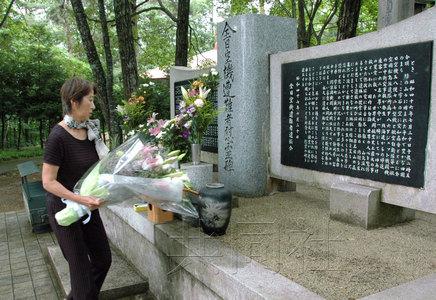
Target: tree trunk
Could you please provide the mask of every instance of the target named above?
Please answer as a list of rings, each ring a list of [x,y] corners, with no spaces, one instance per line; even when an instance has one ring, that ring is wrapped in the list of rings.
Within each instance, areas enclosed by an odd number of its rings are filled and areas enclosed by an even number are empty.
[[[39,121],[39,136],[40,146],[42,150],[44,147],[44,138],[43,133],[44,135],[43,130],[43,121],[41,118]]]
[[[188,52],[189,46],[188,42],[189,16],[190,4],[190,0],[179,0],[178,3],[177,29],[176,32],[176,47],[175,66],[187,66],[188,60]]]
[[[16,148],[18,150],[20,150],[21,139],[22,123],[21,117],[19,117],[18,120],[18,134]]]
[[[337,37],[337,41],[338,41],[354,37],[356,36],[356,33],[358,21],[361,5],[362,4],[361,0],[343,0],[342,4],[341,4],[339,16],[337,24],[338,26]]]
[[[26,119],[25,121],[26,125],[24,129],[23,130],[24,138],[24,142],[26,146],[30,143],[28,142],[32,142],[31,144],[33,145],[33,141],[29,141],[30,139],[30,132],[29,134],[30,123],[29,119]]]
[[[292,0],[291,3],[292,3],[291,16],[292,18],[296,18],[296,0]]]
[[[106,88],[107,100],[109,104],[109,111],[111,122],[108,129],[111,136],[118,132],[119,125],[118,118],[116,110],[116,104],[113,95],[113,60],[111,50],[109,32],[107,22],[104,0],[98,0],[99,12],[99,16],[101,24],[102,33],[106,64]],[[114,139],[110,138],[111,144],[115,142],[115,137]],[[104,136],[105,136],[104,131],[102,131]],[[116,146],[115,145],[110,146]]]
[[[111,128],[111,118],[107,94],[106,89],[106,79],[105,75],[104,70],[100,61],[89,27],[83,5],[81,0],[71,0],[71,2],[76,20],[77,26],[80,33],[81,39],[84,46],[89,64],[90,64],[93,75],[96,81],[98,97],[97,98],[101,107],[105,121],[109,126],[107,127]]]
[[[123,81],[124,93],[125,100],[126,99],[130,98],[131,94],[138,88],[138,71],[132,26],[132,8],[131,1],[127,0],[113,0],[114,8],[119,51]]]
[[[7,129],[6,126],[7,126],[5,113],[2,112],[1,117],[2,130],[1,133],[1,149],[4,149],[5,147],[5,134]]]
[[[106,139],[105,128],[105,122],[101,122],[101,128],[102,138],[104,142],[105,143],[106,143]]]
[[[9,128],[9,124],[7,120],[6,119],[5,128],[3,141],[2,145],[3,143],[4,148],[7,148],[8,144],[8,138]]]
[[[298,27],[297,31],[298,39],[298,48],[302,48],[309,47],[310,45],[310,39],[307,38],[307,33],[305,19],[304,0],[298,0]]]
[[[67,7],[64,6],[67,5],[67,1],[66,3],[64,2],[60,7],[60,13],[62,20],[62,26],[64,30],[66,38],[67,48],[67,50],[69,54],[73,54],[73,45],[72,34],[69,21],[68,22]]]
[[[2,19],[0,23],[0,28],[4,25],[7,19],[8,15],[9,14],[13,4],[15,0],[11,0]]]

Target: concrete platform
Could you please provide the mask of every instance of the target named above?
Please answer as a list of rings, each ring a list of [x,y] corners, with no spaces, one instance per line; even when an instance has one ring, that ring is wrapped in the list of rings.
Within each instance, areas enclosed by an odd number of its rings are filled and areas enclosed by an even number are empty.
[[[144,276],[149,278],[151,292],[158,299],[283,299],[315,300],[323,298],[283,276],[266,268],[248,257],[242,255],[231,249],[215,238],[210,237],[201,232],[200,228],[194,228],[178,220],[158,225],[150,223],[145,214],[134,212],[130,203],[120,203],[100,210],[108,236],[112,242],[138,270]]]
[[[101,290],[100,299],[129,299],[130,296],[135,296],[135,299],[149,299],[153,298],[148,293],[148,281],[142,277],[121,257],[114,251],[112,251],[112,264],[106,279]],[[62,291],[64,295],[68,294],[71,288],[67,261],[64,258],[58,245],[50,246],[48,248],[49,257],[59,281]]]
[[[388,299],[405,300],[431,300],[436,299],[436,273],[429,275],[407,283],[383,291],[360,299],[361,300],[384,300]]]

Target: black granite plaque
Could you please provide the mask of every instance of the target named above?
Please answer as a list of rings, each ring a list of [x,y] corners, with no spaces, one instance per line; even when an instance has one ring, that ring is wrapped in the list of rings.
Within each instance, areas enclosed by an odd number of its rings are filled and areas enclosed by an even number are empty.
[[[414,187],[424,187],[425,152],[427,137],[430,98],[432,54],[433,42],[425,42],[295,62],[282,65],[281,163],[285,165],[362,178],[378,181]]]
[[[207,152],[218,153],[218,124],[216,118],[208,127],[206,131],[203,136],[202,143],[202,150]],[[176,82],[174,84],[175,112],[177,115],[179,108],[178,103],[182,101],[183,97],[180,86],[183,86],[187,91],[190,87],[191,83],[197,79],[194,79]],[[213,102],[216,109],[218,106],[217,89],[215,89],[210,92],[208,96],[208,100]]]

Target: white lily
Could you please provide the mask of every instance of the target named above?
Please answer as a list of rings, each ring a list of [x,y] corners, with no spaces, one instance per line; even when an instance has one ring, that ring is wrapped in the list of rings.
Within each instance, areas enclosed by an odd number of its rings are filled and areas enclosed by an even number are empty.
[[[124,114],[124,112],[125,112],[123,107],[121,105],[117,105],[116,109],[120,114]]]
[[[202,107],[204,106],[204,102],[203,99],[199,98],[198,98],[194,101],[194,105],[198,107]]]
[[[183,97],[183,98],[188,99],[189,97],[188,98],[188,93],[186,89],[182,86],[181,85],[181,89]]]
[[[199,94],[200,98],[205,99],[211,90],[210,89],[206,90],[207,89],[200,88],[199,90]]]

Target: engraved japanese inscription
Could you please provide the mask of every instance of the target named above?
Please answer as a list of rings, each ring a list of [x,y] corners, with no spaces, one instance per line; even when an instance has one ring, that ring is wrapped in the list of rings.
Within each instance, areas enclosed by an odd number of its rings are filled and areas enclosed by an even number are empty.
[[[285,165],[362,178],[414,187],[424,187],[425,152],[428,126],[431,79],[432,52],[433,42],[419,43],[288,63],[282,65],[281,163]]]

